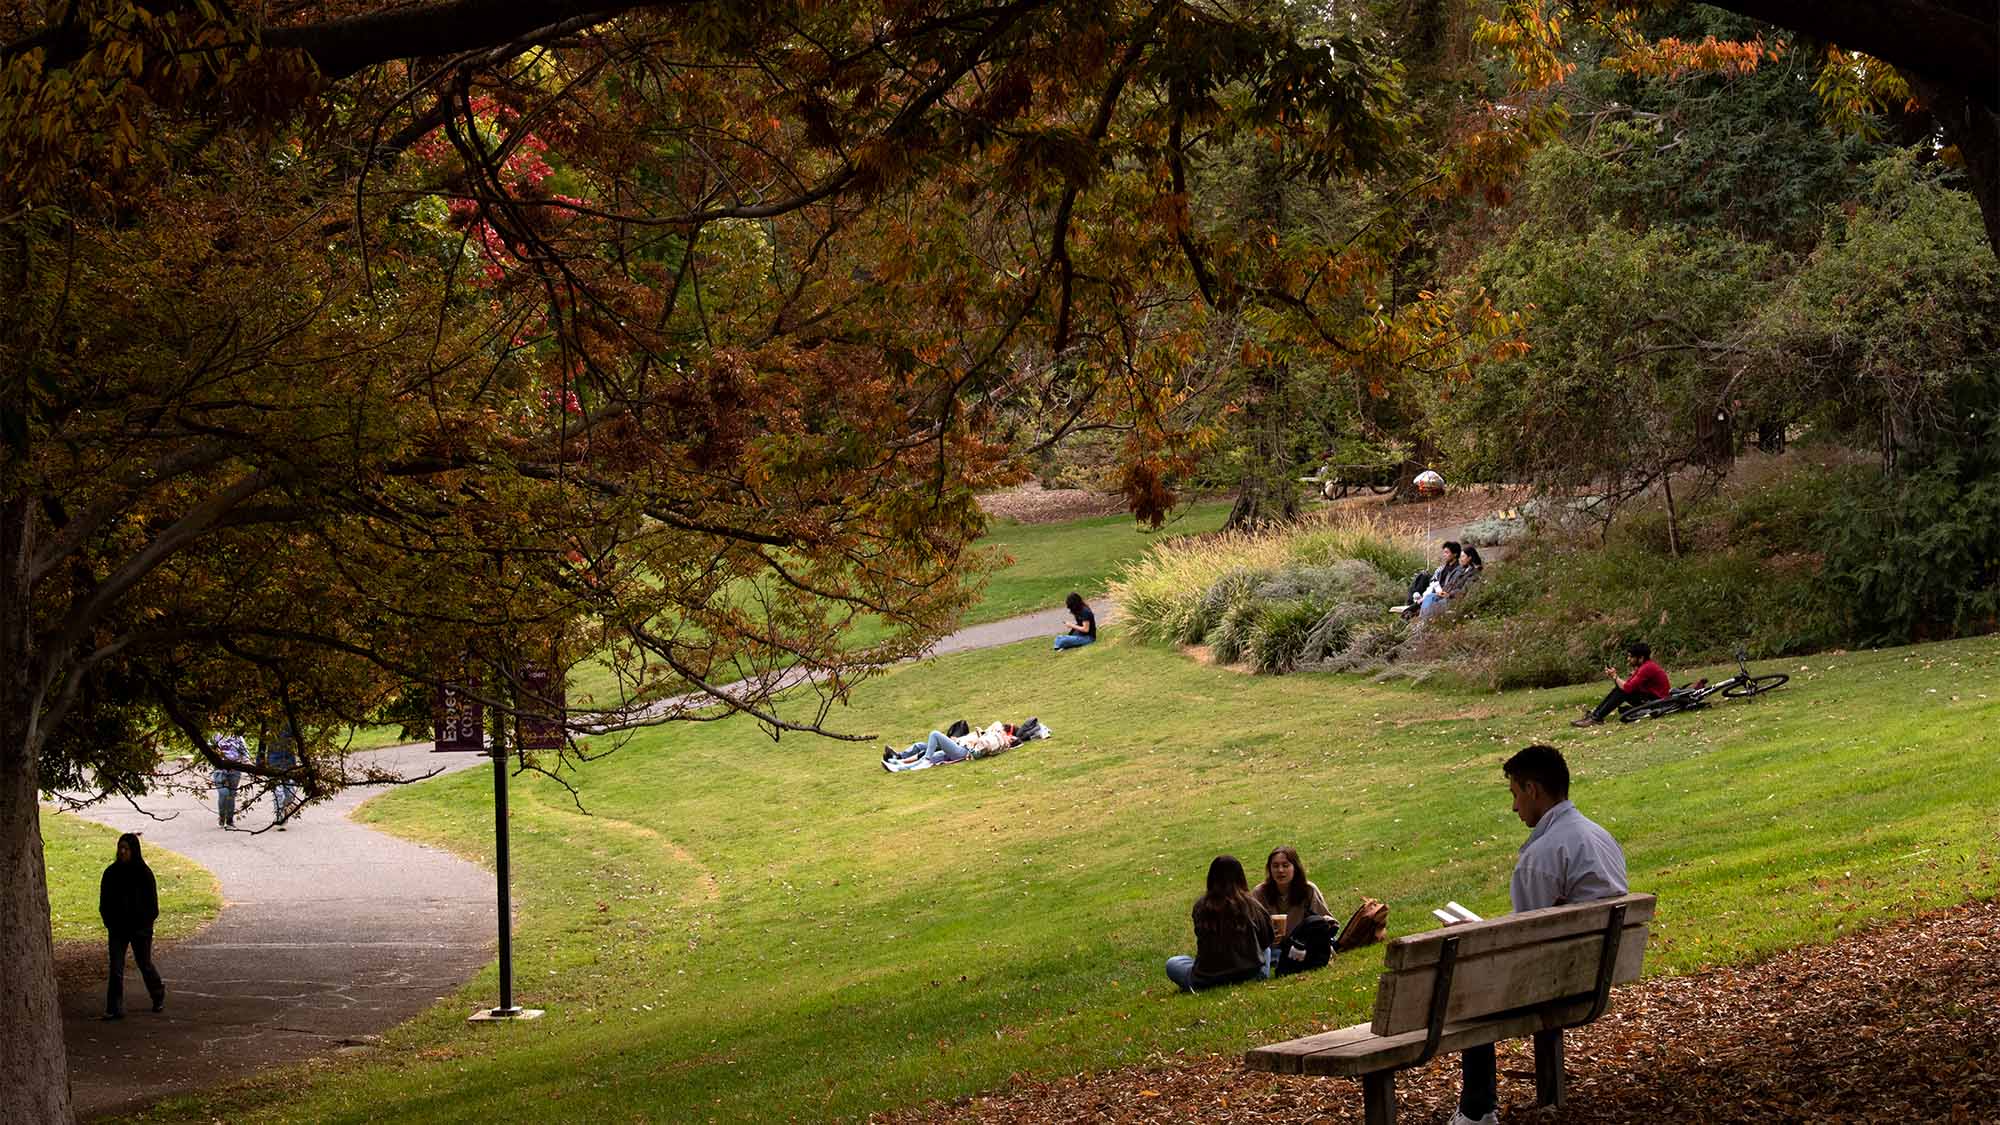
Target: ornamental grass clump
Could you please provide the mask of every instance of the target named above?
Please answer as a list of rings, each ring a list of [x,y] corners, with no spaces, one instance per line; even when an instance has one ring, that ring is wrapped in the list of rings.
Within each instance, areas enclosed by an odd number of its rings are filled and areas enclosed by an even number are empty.
[[[1385,605],[1400,600],[1407,575],[1426,564],[1421,546],[1372,519],[1349,517],[1337,523],[1322,522],[1255,534],[1231,533],[1164,544],[1125,569],[1109,586],[1132,629],[1145,638],[1173,643],[1210,645],[1212,659],[1224,664],[1249,659],[1259,671],[1277,673],[1324,662],[1344,644],[1351,622],[1381,614]]]
[[[1183,644],[1202,644],[1232,607],[1246,598],[1260,579],[1260,572],[1246,569],[1233,569],[1224,574],[1208,587],[1201,597],[1188,604],[1190,609],[1174,629],[1173,640]]]

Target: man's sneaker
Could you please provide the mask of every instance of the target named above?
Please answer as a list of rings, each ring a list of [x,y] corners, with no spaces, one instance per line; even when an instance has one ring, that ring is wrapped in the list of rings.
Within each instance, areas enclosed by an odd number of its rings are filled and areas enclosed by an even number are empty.
[[[1498,1125],[1497,1110],[1478,1118],[1471,1118],[1466,1116],[1461,1112],[1455,1111],[1450,1125]]]
[[[1588,715],[1572,721],[1570,725],[1577,728],[1585,728],[1602,725],[1603,720],[1593,715]]]

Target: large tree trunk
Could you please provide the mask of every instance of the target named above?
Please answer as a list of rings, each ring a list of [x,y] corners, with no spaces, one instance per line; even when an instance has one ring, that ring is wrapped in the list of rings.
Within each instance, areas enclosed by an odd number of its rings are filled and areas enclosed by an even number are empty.
[[[55,977],[50,914],[38,808],[39,739],[36,732],[37,700],[28,564],[33,545],[31,500],[18,496],[0,503],[0,1076],[0,1122],[62,1123],[72,1120],[71,1095]]]
[[[1938,120],[1946,141],[1957,148],[1981,212],[1990,246],[2000,256],[2000,114],[1966,92],[1908,71],[1903,74],[1912,90]]]
[[[1293,466],[1287,450],[1287,428],[1290,422],[1284,407],[1288,399],[1289,369],[1281,363],[1263,363],[1251,371],[1251,388],[1245,402],[1249,447],[1234,506],[1224,526],[1226,530],[1252,530],[1295,522],[1300,514],[1299,487],[1293,476]]]

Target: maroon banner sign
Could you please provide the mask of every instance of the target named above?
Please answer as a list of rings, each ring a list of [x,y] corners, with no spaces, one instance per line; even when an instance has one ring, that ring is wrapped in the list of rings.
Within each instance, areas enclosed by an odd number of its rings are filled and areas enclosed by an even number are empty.
[[[433,705],[435,738],[434,752],[482,752],[486,750],[483,726],[483,706],[470,692],[475,685],[444,684],[435,689]]]
[[[563,684],[557,681],[549,669],[536,665],[522,665],[518,671],[516,740],[519,747],[528,750],[561,749],[565,742],[565,717],[566,701]]]

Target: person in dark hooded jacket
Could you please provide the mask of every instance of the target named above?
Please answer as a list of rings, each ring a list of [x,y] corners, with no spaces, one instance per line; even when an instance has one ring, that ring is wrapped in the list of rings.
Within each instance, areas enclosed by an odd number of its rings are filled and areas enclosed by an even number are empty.
[[[152,1000],[152,1011],[159,1012],[164,1008],[165,988],[151,957],[152,928],[159,913],[156,878],[143,859],[138,834],[126,833],[118,838],[116,860],[104,870],[100,886],[100,915],[108,933],[108,983],[105,1019],[122,1019],[126,947],[130,948]]]

